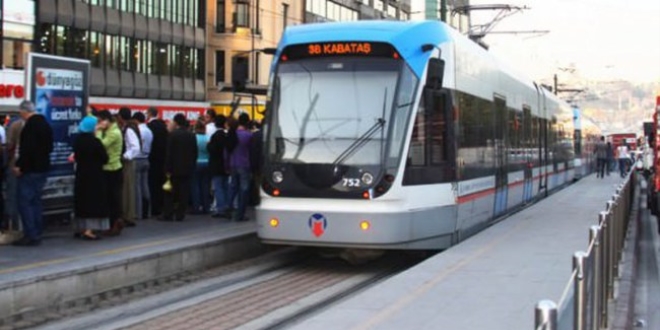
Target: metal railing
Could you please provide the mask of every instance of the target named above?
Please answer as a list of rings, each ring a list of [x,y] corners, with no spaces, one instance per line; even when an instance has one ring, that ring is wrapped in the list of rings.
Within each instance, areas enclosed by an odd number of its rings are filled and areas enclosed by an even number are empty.
[[[596,330],[608,327],[608,302],[614,298],[614,281],[620,276],[619,267],[629,221],[629,214],[633,204],[633,199],[635,192],[635,173],[629,173],[621,185],[616,188],[616,192],[606,204],[605,210],[598,214],[598,225],[589,227],[589,238],[587,252],[578,251],[573,254],[573,271],[565,289],[558,303],[550,300],[540,300],[535,307],[535,330]]]

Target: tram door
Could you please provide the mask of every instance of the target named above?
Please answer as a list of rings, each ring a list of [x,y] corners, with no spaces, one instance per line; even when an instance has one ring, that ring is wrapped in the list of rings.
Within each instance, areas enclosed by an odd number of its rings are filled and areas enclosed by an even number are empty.
[[[541,169],[541,173],[539,189],[546,197],[548,194],[548,179],[549,175],[547,169],[548,164],[549,166],[549,156],[550,158],[548,147],[548,119],[540,119],[539,139],[539,143],[541,162],[540,161]]]
[[[507,116],[506,101],[495,96],[495,109],[494,113],[495,117],[494,137],[495,185],[494,211],[492,216],[497,217],[506,211],[508,192],[508,147]]]
[[[534,144],[532,142],[532,126],[531,109],[527,106],[523,106],[522,119],[522,140],[520,144],[522,148],[524,164],[523,199],[523,203],[527,203],[532,199],[533,193],[533,174],[534,160],[533,153],[537,152],[533,148]]]

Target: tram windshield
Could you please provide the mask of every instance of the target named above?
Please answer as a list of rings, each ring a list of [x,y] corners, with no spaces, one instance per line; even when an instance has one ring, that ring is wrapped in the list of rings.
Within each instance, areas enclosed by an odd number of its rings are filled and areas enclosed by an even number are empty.
[[[340,58],[310,59],[280,63],[275,78],[272,95],[273,104],[271,128],[268,151],[270,160],[278,163],[313,164],[338,164],[352,166],[393,165],[400,156],[407,120],[414,95],[417,79],[403,61],[387,58],[368,58],[338,57]]]

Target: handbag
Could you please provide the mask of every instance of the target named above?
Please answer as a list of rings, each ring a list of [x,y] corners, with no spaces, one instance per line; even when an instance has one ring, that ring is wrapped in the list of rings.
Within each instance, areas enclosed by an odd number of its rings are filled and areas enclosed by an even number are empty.
[[[4,231],[0,232],[0,245],[7,245],[11,244],[16,241],[20,240],[23,236],[23,234],[21,231],[7,230],[8,231]]]
[[[172,190],[172,185],[169,173],[167,176],[166,182],[163,185],[162,189],[166,192],[171,192]]]

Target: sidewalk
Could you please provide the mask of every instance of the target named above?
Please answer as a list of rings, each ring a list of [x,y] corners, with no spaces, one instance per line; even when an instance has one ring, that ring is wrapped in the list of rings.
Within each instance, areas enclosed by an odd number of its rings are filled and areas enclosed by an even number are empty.
[[[370,289],[296,325],[293,329],[320,330],[331,328],[342,329],[440,329],[463,330],[485,329],[494,330],[521,330],[534,328],[534,305],[542,299],[559,300],[572,274],[572,256],[574,252],[588,249],[588,227],[597,224],[598,215],[623,179],[614,175],[600,179],[591,175],[494,225],[483,232]]]

